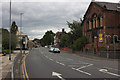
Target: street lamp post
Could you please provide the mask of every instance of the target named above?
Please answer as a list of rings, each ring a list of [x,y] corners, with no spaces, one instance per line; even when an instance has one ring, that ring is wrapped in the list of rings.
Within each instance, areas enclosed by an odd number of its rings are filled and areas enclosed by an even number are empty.
[[[22,17],[23,13],[20,13],[20,52],[22,55],[22,34],[21,36],[22,30]]]
[[[10,18],[9,23],[10,30],[9,37],[9,60],[11,60],[11,0],[10,1],[10,16],[9,20]]]

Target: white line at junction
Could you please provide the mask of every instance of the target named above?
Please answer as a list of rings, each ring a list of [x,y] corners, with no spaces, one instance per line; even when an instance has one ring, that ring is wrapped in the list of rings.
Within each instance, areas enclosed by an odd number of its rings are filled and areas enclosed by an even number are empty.
[[[120,75],[110,72],[109,73],[107,69],[99,69],[99,71],[105,73],[115,76],[120,77]]]
[[[71,68],[82,73],[89,75],[92,75],[90,73],[83,71],[75,68]]]

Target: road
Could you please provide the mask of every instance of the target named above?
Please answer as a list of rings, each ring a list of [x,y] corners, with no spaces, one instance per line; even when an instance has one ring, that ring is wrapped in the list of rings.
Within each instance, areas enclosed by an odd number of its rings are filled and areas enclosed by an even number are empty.
[[[112,60],[103,60],[87,58],[78,56],[74,54],[70,54],[66,52],[62,51],[61,52],[60,54],[53,53],[48,51],[48,48],[39,47],[41,48],[36,48],[32,49],[32,51],[26,56],[25,61],[25,66],[26,70],[25,74],[27,74],[27,77],[30,78],[49,78],[53,79],[56,78],[61,80],[65,80],[69,79],[74,80],[72,79],[87,78],[116,78],[120,77],[120,75],[118,74],[120,71],[119,69],[118,71],[118,61]]]

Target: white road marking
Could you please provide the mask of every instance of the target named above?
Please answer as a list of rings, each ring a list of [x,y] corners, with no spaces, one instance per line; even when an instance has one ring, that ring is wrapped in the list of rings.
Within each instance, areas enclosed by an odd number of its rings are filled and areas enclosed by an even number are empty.
[[[62,75],[56,72],[52,72],[52,76],[56,76],[62,80],[66,80],[60,76]]]
[[[66,65],[62,63],[58,63],[60,64],[64,66]]]
[[[77,70],[85,68],[93,65],[94,64],[90,64],[86,66],[83,66],[77,69]]]
[[[66,65],[57,61],[55,62],[61,65],[65,66]]]
[[[49,58],[52,62],[54,60],[50,58]]]
[[[109,70],[105,69],[101,69],[98,71],[105,73],[115,76],[120,77],[120,75],[113,73],[107,71]]]
[[[114,70],[119,71],[120,71],[120,70],[114,68],[104,67],[105,68]]]
[[[59,62],[57,61],[55,62],[59,64]]]
[[[49,57],[45,55],[44,55],[47,59]]]
[[[45,57],[48,58],[48,56]]]
[[[82,73],[89,75],[92,75],[90,73],[77,69],[73,68],[71,68]]]

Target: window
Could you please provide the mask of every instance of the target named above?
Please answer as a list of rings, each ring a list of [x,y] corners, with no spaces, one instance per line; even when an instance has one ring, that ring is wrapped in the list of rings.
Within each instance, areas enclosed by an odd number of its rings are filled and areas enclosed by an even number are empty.
[[[103,25],[103,17],[100,17],[100,27],[104,26]]]
[[[89,29],[93,29],[91,27],[91,21],[89,21]]]
[[[98,27],[98,20],[96,16],[96,27]]]
[[[93,28],[95,28],[95,19],[93,19]]]

